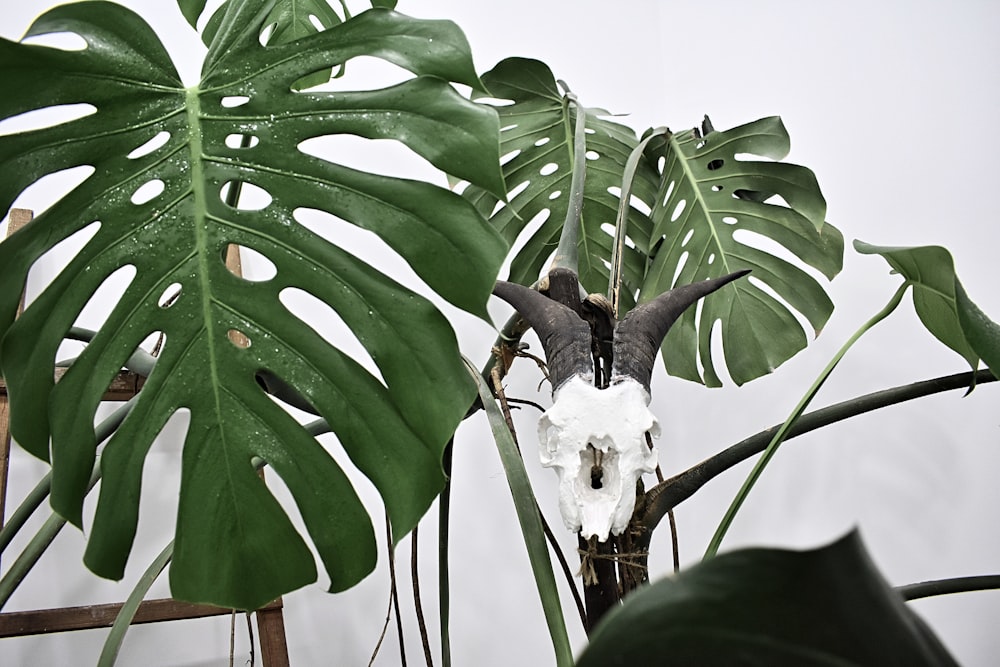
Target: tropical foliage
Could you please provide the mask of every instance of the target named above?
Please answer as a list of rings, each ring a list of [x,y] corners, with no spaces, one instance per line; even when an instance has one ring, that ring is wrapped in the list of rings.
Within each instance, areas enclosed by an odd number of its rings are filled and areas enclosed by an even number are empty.
[[[411,531],[448,482],[442,459],[459,422],[483,406],[497,434],[560,664],[572,662],[530,488],[490,385],[467,369],[450,324],[429,300],[341,246],[332,230],[345,223],[378,237],[441,299],[479,318],[506,258],[510,281],[537,285],[554,265],[572,267],[586,292],[605,296],[617,317],[677,286],[749,269],[752,277],[728,284],[679,318],[660,349],[668,373],[710,386],[745,383],[771,372],[804,348],[834,311],[821,277],[831,281],[843,267],[844,237],[825,220],[827,205],[811,170],[787,162],[789,135],[775,116],[718,131],[706,117],[697,129],[635,131],[580,99],[540,61],[511,57],[479,77],[464,35],[451,21],[410,19],[385,1],[355,15],[320,0],[228,0],[209,14],[206,0],[178,0],[179,9],[208,45],[200,83],[186,88],[155,32],[135,12],[100,0],[57,7],[33,22],[28,37],[70,31],[88,44],[78,52],[0,39],[0,120],[43,109],[85,104],[90,112],[62,124],[0,137],[0,211],[6,212],[26,189],[52,173],[84,166],[90,175],[0,247],[0,366],[11,400],[11,431],[21,447],[52,465],[51,502],[56,513],[82,528],[84,499],[99,476],[99,495],[84,561],[99,576],[121,578],[136,537],[143,469],[152,441],[177,411],[189,411],[170,571],[174,597],[249,610],[318,579],[312,551],[258,474],[265,466],[285,482],[335,592],[350,588],[372,571],[377,559],[372,521],[343,470],[316,438],[335,433],[354,467],[370,480],[383,500],[394,542]],[[877,574],[854,536],[805,555],[766,550],[729,554],[634,594],[597,629],[580,665],[631,664],[670,652],[676,660],[720,665],[751,650],[766,664],[792,659],[803,662],[950,664],[950,656]],[[882,248],[857,242],[858,252],[882,255],[904,281],[892,303],[844,346],[893,311],[911,286],[916,312],[932,334],[964,358],[982,381],[991,381],[1000,365],[1000,329],[968,298],[945,248]],[[310,140],[339,135],[399,142],[457,184],[455,189],[365,172],[308,148]],[[324,85],[364,56],[382,59],[410,73],[403,82],[378,90],[332,90]],[[148,379],[119,422],[95,431],[94,420],[104,392],[121,368],[140,366]],[[287,304],[302,293],[326,315],[344,321],[368,357],[357,359],[296,316]],[[68,238],[86,239],[48,287],[16,317],[30,269]],[[76,319],[98,292],[113,279],[128,283],[98,332],[80,332]],[[644,496],[650,532],[669,510],[679,482],[667,479]],[[271,275],[248,280],[227,268],[226,257],[241,248],[261,256]],[[57,384],[51,373],[61,342],[72,337],[89,339]],[[768,446],[765,465],[835,365],[839,355]],[[292,417],[288,404],[319,417],[307,425]],[[712,357],[713,331],[720,331],[724,360]],[[160,337],[155,360],[143,349]]]

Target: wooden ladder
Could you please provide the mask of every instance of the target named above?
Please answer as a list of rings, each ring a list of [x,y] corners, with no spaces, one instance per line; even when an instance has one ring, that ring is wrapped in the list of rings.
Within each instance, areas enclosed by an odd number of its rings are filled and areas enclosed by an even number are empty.
[[[0,638],[111,627],[123,603],[113,603],[0,613]],[[264,667],[288,667],[289,662],[283,617],[283,605],[280,598],[256,611],[261,660]],[[189,619],[232,614],[233,610],[206,605],[192,604],[169,599],[153,599],[142,602],[132,622],[138,624]],[[7,387],[0,376],[0,527],[4,522],[11,439]],[[143,378],[128,371],[121,371],[104,396],[104,400],[122,401],[130,399],[141,389]],[[12,208],[7,233],[8,237],[32,219],[32,211]],[[238,250],[232,246],[227,256],[227,266],[237,275],[242,275]]]

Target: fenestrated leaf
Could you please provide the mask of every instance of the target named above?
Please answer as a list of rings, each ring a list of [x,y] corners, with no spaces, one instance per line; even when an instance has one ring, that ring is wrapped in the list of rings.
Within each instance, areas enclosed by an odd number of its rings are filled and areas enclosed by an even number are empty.
[[[342,20],[326,0],[274,0],[273,5],[263,23],[266,33],[266,44],[271,45],[286,44],[340,24]],[[202,33],[202,39],[207,46],[212,43],[230,4],[230,0],[225,0],[216,10],[206,23]],[[293,84],[296,89],[303,89],[323,84],[330,80],[331,74],[330,68],[307,75]],[[204,1],[197,0],[197,4],[184,12],[196,15],[194,20],[188,19],[192,26],[196,25],[197,18],[204,10]],[[179,0],[183,3],[191,5],[191,0]],[[182,3],[182,10],[186,9]]]
[[[661,352],[669,374],[714,386],[722,385],[711,352],[712,326],[720,320],[726,366],[733,381],[739,385],[770,372],[806,346],[808,339],[794,313],[799,313],[817,334],[832,313],[833,305],[820,283],[800,266],[759,247],[761,238],[778,245],[831,280],[842,268],[843,240],[839,230],[824,222],[825,202],[810,169],[782,162],[745,160],[745,153],[781,160],[790,147],[787,133],[779,118],[766,118],[722,132],[708,128],[704,136],[692,129],[651,144],[646,155],[659,166],[660,184],[652,212],[651,261],[642,284],[640,300],[648,300],[670,288],[751,268],[751,279],[734,282],[706,298],[700,310],[690,309],[670,328]],[[777,194],[785,201],[768,201]]]
[[[724,554],[630,595],[623,606],[609,614],[595,630],[576,667],[604,667],[663,664],[711,666],[736,665],[884,665],[932,666],[958,665],[925,624],[885,582],[872,563],[855,532],[829,546],[804,552],[769,549],[748,549]]]
[[[336,591],[351,586],[375,566],[374,535],[368,518],[343,472],[316,441],[261,390],[256,376],[266,372],[286,382],[327,420],[353,462],[380,491],[397,539],[410,530],[443,485],[440,452],[475,395],[447,321],[429,302],[295,221],[296,209],[319,209],[377,234],[433,289],[454,305],[482,315],[506,246],[465,199],[429,184],[371,175],[302,153],[296,147],[310,137],[343,133],[398,140],[446,172],[502,194],[495,112],[458,96],[447,81],[479,86],[463,34],[450,22],[417,20],[378,9],[296,43],[263,48],[257,38],[270,10],[267,3],[249,0],[231,5],[208,55],[201,85],[185,90],[157,37],[137,15],[112,3],[92,2],[60,6],[37,20],[28,33],[77,32],[89,45],[78,53],[0,40],[0,77],[11,90],[0,98],[0,119],[54,105],[89,102],[98,112],[61,125],[0,138],[0,210],[6,211],[20,192],[49,172],[90,164],[93,174],[0,247],[0,365],[10,390],[12,430],[19,444],[43,459],[53,459],[53,507],[77,524],[95,451],[93,417],[104,390],[129,354],[153,331],[167,336],[157,364],[127,420],[104,448],[101,492],[86,552],[87,565],[104,576],[120,577],[135,534],[143,461],[153,438],[177,409],[189,409],[171,581],[174,596],[249,610],[316,578],[315,564],[306,545],[255,471],[251,458],[261,457],[288,486]],[[358,55],[380,56],[418,75],[396,87],[374,92],[294,93],[290,85],[308,73],[337,66]],[[57,386],[51,372],[57,347],[85,304],[108,276],[128,265],[136,274],[101,329]],[[278,299],[283,289],[300,288],[328,304],[353,331],[379,369],[377,378],[289,312]],[[14,312],[29,269],[49,248],[96,221],[100,228],[15,323]],[[251,248],[267,257],[277,269],[273,279],[253,282],[232,275],[222,261],[229,243]],[[271,202],[237,210],[222,201],[223,186],[238,181],[264,189]],[[133,194],[150,181],[162,183],[162,192],[145,203],[133,204]],[[170,136],[159,148],[135,151],[160,132]],[[246,334],[246,349],[230,341],[230,331]],[[246,148],[231,139],[249,136]]]
[[[516,194],[498,210],[499,198],[474,186],[463,192],[512,245],[536,216],[546,215],[545,221],[527,238],[512,259],[509,281],[525,284],[534,283],[557,247],[568,204],[573,164],[573,137],[578,107],[565,101],[548,66],[536,60],[513,58],[504,60],[481,78],[492,96],[515,102],[497,108],[501,121],[501,153],[510,157],[503,169],[508,189]],[[603,118],[607,113],[598,109],[586,109],[587,174],[584,191],[578,273],[582,284],[589,292],[607,292],[615,220],[624,167],[632,148],[638,143],[631,129]],[[638,209],[630,208],[629,236],[634,246],[628,248],[625,258],[625,283],[633,294],[641,281],[651,223]],[[647,165],[641,167],[632,194],[651,204],[656,182],[655,175]]]
[[[900,247],[878,246],[854,240],[854,247],[861,254],[880,254],[893,269],[911,283],[913,290],[913,302],[917,315],[931,334],[948,347],[962,356],[975,371],[981,358],[995,375],[1000,371],[1000,326],[988,318],[967,295],[955,271],[953,258],[947,249],[939,246]]]

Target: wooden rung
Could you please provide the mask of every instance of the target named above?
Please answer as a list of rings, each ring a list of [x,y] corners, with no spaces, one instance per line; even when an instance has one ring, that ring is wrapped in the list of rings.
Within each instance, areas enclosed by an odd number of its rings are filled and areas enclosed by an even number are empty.
[[[146,378],[130,371],[121,371],[112,381],[102,399],[110,401],[123,401],[128,400],[134,396],[144,384]],[[69,369],[63,368],[56,368],[53,376],[57,382],[65,373]],[[6,382],[0,376],[0,396],[7,396]]]
[[[0,613],[0,638],[24,636],[69,631],[111,627],[122,607],[122,603]],[[182,602],[167,598],[142,601],[131,624],[141,624],[230,614],[233,610],[207,605],[201,605]],[[261,608],[258,612],[278,610],[282,609],[282,601],[279,599]]]

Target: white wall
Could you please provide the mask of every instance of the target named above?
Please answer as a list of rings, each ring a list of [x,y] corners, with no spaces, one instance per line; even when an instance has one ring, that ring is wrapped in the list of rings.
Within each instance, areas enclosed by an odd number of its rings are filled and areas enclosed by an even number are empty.
[[[399,10],[424,17],[453,18],[466,31],[481,71],[511,54],[541,58],[588,104],[631,115],[623,120],[639,131],[653,125],[692,127],[708,112],[719,129],[779,113],[792,134],[791,160],[814,169],[828,201],[828,219],[850,239],[893,245],[943,244],[951,250],[968,293],[995,321],[1000,315],[994,270],[999,231],[992,201],[1000,136],[995,121],[1000,80],[1000,6],[986,1],[789,3],[785,2],[526,2],[403,1]],[[825,543],[856,524],[892,584],[998,571],[1000,543],[992,514],[1000,499],[994,476],[1000,464],[997,386],[983,386],[965,399],[955,392],[864,417],[785,445],[733,526],[724,548],[755,544],[802,547]],[[549,664],[551,653],[502,471],[482,418],[461,428],[456,448],[452,527],[452,635],[455,665]],[[843,341],[886,302],[898,283],[881,259],[847,252],[844,272],[830,287],[838,308],[816,344],[774,374],[739,389],[709,390],[656,373],[653,379],[654,409],[664,427],[660,458],[670,475],[755,432],[781,421]],[[383,559],[376,574],[348,593],[329,597],[319,584],[285,597],[293,665],[366,664],[385,612],[387,588]],[[963,361],[924,332],[908,302],[850,353],[817,400],[817,407],[876,389],[963,370]],[[119,600],[170,535],[162,525],[147,524],[124,586],[85,575],[80,560],[83,538],[67,529],[7,609]],[[1000,610],[1000,592],[944,597],[914,604],[964,665],[990,665],[1000,650],[993,622]],[[119,665],[219,665],[228,651],[228,619],[134,629]],[[750,468],[744,464],[677,509],[683,563],[697,562],[726,505]],[[99,654],[104,632],[0,641],[0,663],[31,665],[89,664]],[[134,0],[127,3],[151,19],[192,83],[196,80],[198,43],[171,3]],[[163,441],[152,454],[149,480],[167,480],[159,492],[148,483],[143,516],[170,512],[179,444]],[[489,326],[448,310],[457,323],[464,354],[484,361],[494,336]],[[424,602],[433,618],[435,511],[421,528]],[[26,0],[4,7],[0,35],[15,39],[47,2]],[[558,531],[554,475],[527,458],[543,510]],[[509,394],[548,403],[547,388],[537,394],[538,373],[522,363],[511,378]],[[13,504],[44,468],[22,454],[14,460],[10,497]],[[666,530],[654,542],[653,565],[660,575],[670,568]],[[523,447],[532,453],[535,415],[526,410],[517,418]],[[391,630],[378,664],[399,664]],[[43,209],[47,193],[34,190],[17,205]],[[414,623],[408,620],[409,660],[420,662]],[[569,605],[566,616],[577,647],[583,638]],[[500,322],[509,310],[498,302],[490,307]],[[576,541],[566,533],[563,542],[572,551]]]

